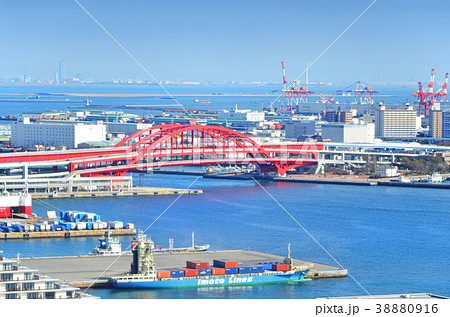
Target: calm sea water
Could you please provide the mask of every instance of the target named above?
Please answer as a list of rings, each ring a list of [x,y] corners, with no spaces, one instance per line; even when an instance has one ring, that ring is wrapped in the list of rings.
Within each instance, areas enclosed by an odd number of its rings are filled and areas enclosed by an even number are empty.
[[[192,187],[204,190],[203,195],[183,196],[147,230],[155,242],[168,248],[168,238],[174,238],[175,247],[189,246],[191,242],[191,232],[195,232],[196,244],[210,244],[212,249],[249,249],[285,256],[290,242],[293,257],[337,266],[335,259],[354,277],[308,281],[284,285],[200,289],[123,291],[109,290],[89,290],[93,294],[106,298],[310,298],[333,296],[366,295],[365,291],[353,279],[357,280],[370,294],[378,294],[426,292],[450,296],[450,276],[448,272],[450,237],[450,197],[447,190],[281,183],[261,183],[297,221],[327,250],[328,254],[281,208],[271,198],[259,185],[252,181],[203,179],[190,176],[160,175],[145,175],[144,185],[186,188],[196,180]],[[99,198],[33,201],[33,211],[42,216],[50,209],[73,210],[95,212],[105,220],[116,220],[135,223],[139,229],[145,229],[175,200],[175,196],[155,197]],[[0,247],[6,257],[15,257],[18,252],[24,257],[34,256],[81,255],[89,253],[97,244],[96,238],[23,241],[0,241]],[[53,92],[64,91],[82,92],[89,88],[94,92],[139,92],[143,87],[119,89],[111,86],[73,87],[0,86],[3,97],[16,98],[13,93]],[[44,103],[0,102],[0,115],[68,107],[63,103]],[[133,99],[110,99],[117,104],[133,104]],[[131,237],[125,237],[120,239],[124,245],[129,245]]]
[[[161,88],[155,85],[77,85],[57,86],[35,85],[0,85],[0,115],[6,115],[24,112],[38,112],[48,110],[59,110],[73,109],[84,106],[86,102],[86,97],[41,95],[39,101],[31,100],[27,102],[19,102],[18,100],[26,100],[27,94],[46,93],[106,93],[137,94],[164,93]],[[213,109],[213,110],[233,108],[237,105],[240,109],[260,110],[264,107],[268,107],[272,102],[276,108],[281,104],[281,99],[277,99],[282,87],[278,85],[266,85],[262,86],[250,85],[224,85],[202,86],[170,85],[165,88],[172,94],[186,94],[201,93],[208,94],[212,93],[269,94],[263,97],[229,96],[225,97],[220,95],[208,97],[176,97],[178,102],[186,109]],[[124,98],[104,97],[91,97],[91,105],[102,106],[145,105],[154,105],[177,104],[174,100],[155,97],[128,97]],[[416,86],[387,86],[379,88],[379,94],[384,97],[374,96],[375,104],[382,102],[395,104],[414,101],[415,99],[410,95],[416,91]],[[344,88],[339,86],[318,85],[310,88],[317,93],[332,94],[337,90]],[[336,100],[342,103],[355,102],[355,97],[337,97]],[[142,115],[148,115],[153,113],[147,110],[130,110],[126,112]],[[195,103],[194,99],[205,100],[210,100],[212,104],[203,104]],[[319,99],[318,97],[310,97],[309,101],[313,102]]]

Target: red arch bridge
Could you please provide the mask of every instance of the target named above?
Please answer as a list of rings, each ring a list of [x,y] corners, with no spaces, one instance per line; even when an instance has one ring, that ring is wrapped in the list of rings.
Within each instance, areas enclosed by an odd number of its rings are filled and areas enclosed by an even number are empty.
[[[66,169],[81,176],[123,176],[128,172],[174,166],[195,165],[232,164],[258,164],[262,173],[275,172],[279,175],[285,175],[288,170],[305,165],[318,164],[318,152],[323,149],[323,145],[316,143],[295,143],[272,145],[260,145],[244,134],[222,126],[166,124],[156,126],[139,131],[122,140],[112,148],[104,149],[75,150],[47,152],[3,154],[0,157],[0,169],[9,164],[16,164],[20,162],[28,162],[29,166],[38,165],[44,162],[57,172],[59,166],[64,165]]]

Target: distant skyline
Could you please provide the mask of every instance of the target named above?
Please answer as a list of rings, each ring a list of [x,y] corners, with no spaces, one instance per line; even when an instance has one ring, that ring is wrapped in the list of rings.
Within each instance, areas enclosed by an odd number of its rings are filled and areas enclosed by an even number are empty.
[[[312,62],[373,0],[261,1],[151,1],[77,0],[158,80],[217,82],[235,80],[249,82],[281,82],[281,60],[285,61],[287,80],[292,81],[304,71],[308,62]],[[450,71],[448,18],[450,13],[450,0],[419,1],[415,0],[379,0],[309,69],[310,82],[407,82],[428,81],[431,68],[436,68],[436,84],[442,83],[445,73]],[[54,79],[59,69],[59,61],[64,60],[65,78],[78,77],[103,81],[115,79],[150,80],[148,75],[73,1],[44,0],[39,2],[26,0],[18,2],[0,2],[1,49],[0,54],[0,78],[16,78],[26,74],[31,78]],[[304,84],[305,75],[299,79]]]

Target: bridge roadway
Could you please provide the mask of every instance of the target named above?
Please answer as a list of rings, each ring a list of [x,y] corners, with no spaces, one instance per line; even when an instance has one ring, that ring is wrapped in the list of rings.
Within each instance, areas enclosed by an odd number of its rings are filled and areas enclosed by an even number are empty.
[[[112,256],[89,256],[84,256],[60,257],[38,258],[26,258],[20,259],[22,265],[31,268],[39,270],[39,272],[52,277],[58,278],[69,283],[74,286],[85,287],[91,285],[96,279],[100,279],[93,285],[96,287],[112,287],[107,281],[109,276],[120,274],[129,271],[132,259],[132,255]],[[184,252],[162,253],[155,253],[156,269],[175,268],[179,268],[186,267],[186,260],[196,260],[207,261],[212,265],[213,259],[226,259],[235,260],[242,264],[249,264],[271,262],[282,262],[285,257],[254,251],[229,250],[225,251]],[[294,265],[299,266],[306,265],[311,266],[310,272],[307,277],[314,278],[337,277],[343,277],[347,276],[347,270],[339,267],[306,261],[304,260],[294,259]]]
[[[213,155],[226,154],[226,149],[188,149],[167,149],[158,151],[158,154],[149,154],[146,159],[154,158],[160,161],[130,165],[126,164],[136,155],[128,152],[125,146],[119,148],[108,148],[92,151],[92,149],[84,149],[63,151],[41,152],[24,152],[0,154],[0,168],[5,170],[20,169],[26,170],[24,177],[39,177],[35,174],[28,174],[28,169],[35,169],[49,167],[64,169],[62,173],[67,174],[72,171],[82,176],[88,176],[93,173],[108,173],[120,171],[155,169],[169,166],[223,164],[257,163],[258,159],[251,160],[245,156],[245,151],[239,149],[231,154],[228,158],[216,159],[171,160],[171,157],[187,155],[197,156],[209,154]],[[300,148],[289,148],[284,145],[270,145],[262,147],[270,151],[279,151],[285,147],[287,153],[285,158],[260,158],[258,162],[265,163],[283,162],[289,164],[294,164],[300,161],[306,161],[310,164],[316,164],[320,162],[326,164],[363,164],[367,163],[360,157],[364,156],[385,157],[389,158],[388,163],[394,162],[396,157],[418,157],[419,153],[403,152],[372,151],[375,149],[387,149],[387,145],[376,145],[325,143],[325,149],[316,151],[321,155],[317,160],[311,157]],[[403,148],[399,144],[389,149],[397,151],[401,149],[430,150],[435,147],[423,147]],[[49,176],[58,177],[58,173],[54,172]],[[447,147],[438,147],[439,150],[445,150]],[[288,158],[293,155],[297,158]],[[107,162],[115,162],[114,165]]]
[[[0,154],[0,169],[6,170],[4,174],[9,175],[12,169],[22,173],[24,179],[29,176],[28,169],[33,168],[35,172],[41,173],[40,168],[52,169],[52,172],[69,172],[84,176],[124,176],[128,171],[135,170],[159,168],[163,166],[230,164],[244,164],[255,163],[259,165],[263,173],[275,172],[283,177],[288,170],[305,165],[336,164],[366,164],[362,156],[372,156],[379,157],[379,163],[393,163],[398,156],[419,156],[421,151],[449,151],[450,147],[438,147],[399,143],[352,144],[334,143],[303,143],[284,141],[277,144],[258,144],[248,136],[236,131],[221,126],[165,124],[147,128],[130,135],[111,148],[99,149],[80,149],[76,150],[14,153]]]

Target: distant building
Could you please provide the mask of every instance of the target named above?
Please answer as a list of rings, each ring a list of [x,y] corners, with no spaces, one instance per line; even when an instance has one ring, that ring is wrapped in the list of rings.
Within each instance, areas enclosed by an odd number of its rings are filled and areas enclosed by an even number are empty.
[[[450,112],[449,110],[446,110],[442,111],[442,138],[450,138]]]
[[[320,127],[318,121],[312,120],[294,120],[290,122],[285,123],[285,137],[288,138],[294,138],[296,139],[300,137],[307,136],[313,136],[320,133]]]
[[[417,112],[413,109],[412,105],[407,105],[407,109],[386,109],[385,105],[380,105],[379,109],[376,110],[375,115],[375,137],[379,138],[392,137],[416,137],[417,133]]]
[[[59,63],[58,80],[59,83],[63,83],[64,81],[65,75],[64,71],[65,73],[65,65],[64,60],[60,60]]]
[[[220,120],[225,120],[252,121],[264,121],[265,119],[265,113],[263,112],[257,111],[253,111],[248,109],[242,110],[237,109],[237,105],[236,108],[229,111],[227,110],[220,110],[217,114],[217,119]]]
[[[91,124],[71,122],[58,123],[44,122],[30,122],[30,118],[24,117],[23,121],[19,121],[11,124],[11,144],[16,147],[23,147],[28,149],[32,149],[37,145],[72,148],[77,148],[80,143],[91,141],[106,141],[106,126],[103,124]]]
[[[349,111],[345,112],[346,111],[323,111],[322,114],[322,120],[328,122],[348,123],[348,122],[352,121],[353,117],[353,112]]]
[[[105,122],[106,128],[106,132],[109,134],[119,134],[130,135],[134,133],[147,128],[152,127],[152,124],[140,123],[127,123],[111,122],[107,122],[106,124]]]
[[[432,106],[432,107],[429,114],[429,136],[433,138],[442,138],[443,136],[443,121],[442,123],[443,115],[442,110],[440,110],[440,106],[438,102]]]
[[[398,169],[398,167],[396,166],[382,165],[381,166],[377,166],[375,170],[375,174],[376,176],[381,178],[388,177],[394,177],[399,176]]]
[[[356,124],[332,123],[327,124],[322,124],[322,138],[331,140],[332,142],[345,143],[372,143],[374,139],[369,139],[371,126],[364,124]]]

